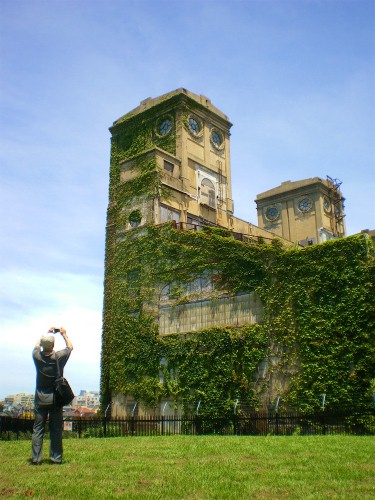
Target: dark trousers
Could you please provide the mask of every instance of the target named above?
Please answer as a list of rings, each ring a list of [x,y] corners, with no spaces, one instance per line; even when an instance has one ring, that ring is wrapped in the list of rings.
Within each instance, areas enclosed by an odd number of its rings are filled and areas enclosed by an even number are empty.
[[[62,462],[62,432],[63,422],[62,407],[40,407],[36,406],[35,411],[35,418],[32,439],[32,462],[41,462],[42,458],[42,452],[43,440],[47,416],[49,416],[50,446],[50,459],[56,462]]]

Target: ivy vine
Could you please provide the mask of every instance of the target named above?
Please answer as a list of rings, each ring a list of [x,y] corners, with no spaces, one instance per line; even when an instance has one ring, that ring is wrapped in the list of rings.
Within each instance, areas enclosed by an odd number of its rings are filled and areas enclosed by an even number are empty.
[[[291,378],[287,391],[279,395],[288,407],[307,410],[319,407],[321,395],[327,393],[327,406],[362,405],[370,403],[370,382],[374,375],[374,336],[373,249],[365,236],[352,237],[298,250],[281,249],[279,245],[245,244],[217,231],[181,232],[167,225],[130,232],[116,248],[112,275],[113,279],[110,332],[103,331],[109,348],[103,355],[103,382],[111,393],[133,394],[135,398],[151,406],[156,405],[161,397],[173,397],[188,407],[195,401],[205,401],[206,407],[219,408],[232,405],[237,398],[255,407],[259,406],[263,391],[267,391],[267,383],[256,382],[259,363],[273,356],[277,345],[280,362],[273,368],[277,375]],[[257,292],[266,308],[263,324],[234,328],[214,327],[186,335],[158,336],[157,310],[149,306],[157,302],[161,286],[172,282],[186,283],[208,271],[215,271],[215,287],[233,294],[240,292]]]
[[[267,363],[270,377],[283,377],[287,382],[279,396],[283,405],[300,410],[319,408],[321,395],[326,394],[326,407],[358,406],[370,404],[375,363],[374,248],[370,239],[363,234],[301,249],[285,249],[277,239],[270,244],[237,242],[229,230],[207,227],[202,231],[177,231],[170,223],[161,226],[145,225],[123,232],[124,223],[134,211],[134,200],[159,198],[162,194],[162,186],[154,157],[146,152],[157,146],[172,154],[176,154],[176,134],[174,129],[165,138],[155,134],[154,122],[164,111],[176,118],[175,111],[169,100],[138,115],[127,115],[113,128],[107,225],[101,379],[101,391],[103,408],[116,393],[132,395],[149,406],[156,406],[162,397],[171,397],[188,408],[198,400],[205,401],[204,407],[220,411],[233,407],[234,400],[242,399],[255,408],[260,405],[269,389],[268,380],[259,377],[259,364]],[[261,324],[230,328],[217,326],[194,333],[161,337],[158,330],[158,302],[162,288],[167,284],[176,283],[170,295],[177,305],[183,298],[180,287],[205,274],[210,272],[215,280],[215,291],[234,295],[241,292],[258,294],[264,306],[264,318]],[[120,163],[130,159],[138,175],[128,182],[120,183]]]

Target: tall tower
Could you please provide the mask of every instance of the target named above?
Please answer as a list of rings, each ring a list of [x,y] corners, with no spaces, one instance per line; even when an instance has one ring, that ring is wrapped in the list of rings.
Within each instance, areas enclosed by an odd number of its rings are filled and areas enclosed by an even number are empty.
[[[317,177],[294,182],[286,181],[277,187],[257,195],[256,201],[259,226],[280,236],[303,246],[310,244],[323,242],[331,239],[345,236],[344,209],[344,199],[340,190],[341,182],[328,176],[326,180]]]
[[[216,108],[207,97],[194,94],[182,88],[154,99],[149,98],[141,102],[139,106],[116,121],[110,129],[112,136],[112,153],[110,202],[115,203],[122,213],[123,229],[127,230],[150,223],[158,224],[171,220],[184,224],[195,224],[210,223],[227,227],[233,211],[230,170],[229,132],[231,125],[226,115]],[[119,191],[123,191],[123,196],[117,197]]]
[[[112,400],[122,407],[133,397],[131,386],[133,382],[149,375],[137,372],[137,359],[142,348],[142,357],[154,359],[152,352],[145,354],[157,335],[184,334],[217,325],[234,326],[256,324],[263,315],[263,306],[254,292],[237,294],[215,288],[216,275],[209,258],[202,268],[189,267],[183,257],[183,244],[177,248],[166,243],[159,255],[152,244],[148,245],[152,236],[157,234],[162,239],[163,229],[172,239],[178,233],[166,223],[171,220],[178,229],[203,229],[202,237],[208,226],[220,226],[211,232],[232,236],[250,244],[272,240],[275,235],[233,216],[230,156],[230,123],[227,116],[214,106],[206,96],[199,96],[181,88],[159,97],[142,101],[139,106],[114,122],[110,130],[112,135],[108,210],[107,215],[101,381],[102,402],[106,407]],[[186,269],[188,276],[180,277]],[[151,256],[147,249],[153,248]],[[130,346],[124,353],[124,346]]]
[[[121,248],[124,242],[142,236],[147,227],[171,221],[188,229],[205,225],[233,226],[233,206],[231,189],[229,135],[231,125],[226,115],[212,105],[209,99],[181,88],[156,98],[149,98],[141,102],[139,106],[114,122],[110,130],[112,136],[109,189],[109,202],[107,214],[102,353],[101,385],[102,403],[107,405],[113,396],[110,362],[113,349],[113,339],[119,329],[129,335],[127,327],[121,324],[118,311],[126,308],[130,317],[140,307],[146,304],[138,285],[138,263],[136,257],[123,254]],[[118,291],[121,286],[126,286],[124,293]],[[122,300],[128,301],[124,306]]]

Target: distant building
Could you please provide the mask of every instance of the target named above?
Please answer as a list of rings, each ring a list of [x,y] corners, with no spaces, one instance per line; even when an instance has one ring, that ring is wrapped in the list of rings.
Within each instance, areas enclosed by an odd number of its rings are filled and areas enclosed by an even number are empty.
[[[3,402],[5,411],[8,408],[16,408],[26,410],[34,410],[34,394],[19,393],[14,395],[9,395],[5,397]],[[76,396],[72,402],[68,407],[85,407],[91,410],[95,410],[99,408],[100,403],[99,399],[100,395],[98,390],[89,391],[87,390],[80,390],[79,396]]]
[[[293,182],[289,181],[284,182],[279,186],[257,195],[256,201],[259,227],[273,232],[281,237],[304,246],[324,242],[333,238],[340,238],[346,235],[344,219],[344,199],[340,190],[341,181],[331,178],[323,179],[317,177]]]
[[[83,406],[78,406],[74,407],[67,407],[64,411],[64,420],[68,418],[87,418],[94,417],[98,408],[94,409]],[[71,428],[69,429],[65,429],[67,430],[71,430]]]
[[[28,414],[31,416],[31,412],[34,408],[34,394],[19,393],[14,395],[8,395],[4,398],[3,405],[3,414],[8,415],[15,416],[19,417],[19,416]]]
[[[15,405],[19,405],[23,406],[27,408],[34,405],[34,394],[19,393],[14,395],[9,395],[4,398],[4,406]]]
[[[79,396],[83,396],[90,395],[99,397],[99,393],[100,394],[98,390],[94,390],[90,391],[86,390],[80,390],[80,392]]]
[[[72,403],[72,406],[79,406],[86,407],[91,409],[95,409],[99,407],[100,403],[99,398],[99,391],[93,391],[81,390],[80,395],[75,397]]]

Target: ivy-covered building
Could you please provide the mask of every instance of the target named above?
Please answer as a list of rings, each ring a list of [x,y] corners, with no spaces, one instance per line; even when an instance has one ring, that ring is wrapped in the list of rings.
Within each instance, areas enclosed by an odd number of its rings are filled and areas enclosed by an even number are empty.
[[[123,231],[151,224],[160,224],[172,220],[180,229],[195,229],[207,224],[220,226],[250,237],[274,238],[273,234],[234,216],[234,206],[232,196],[230,154],[230,129],[232,125],[225,114],[215,107],[206,96],[199,96],[182,88],[157,98],[149,98],[141,102],[139,106],[116,121],[111,128],[112,142],[111,187],[124,190],[121,213]]]
[[[302,249],[280,236],[235,217],[231,189],[230,148],[230,121],[205,97],[180,89],[155,99],[148,99],[114,123],[110,130],[112,135],[109,198],[107,218],[101,388],[103,406],[111,405],[111,415],[121,416],[137,409],[146,412],[189,410],[199,404],[203,412],[223,412],[239,403],[248,407],[265,407],[279,397],[289,407],[310,407],[318,404],[321,393],[328,393],[332,405],[358,398],[363,402],[368,399],[373,346],[371,336],[371,297],[372,242],[364,235],[330,242]]]
[[[291,182],[287,180],[278,186],[258,195],[256,200],[259,226],[289,240],[296,242],[302,246],[324,242],[334,238],[345,237],[344,198],[340,190],[341,182],[328,176],[325,180],[318,177]]]

